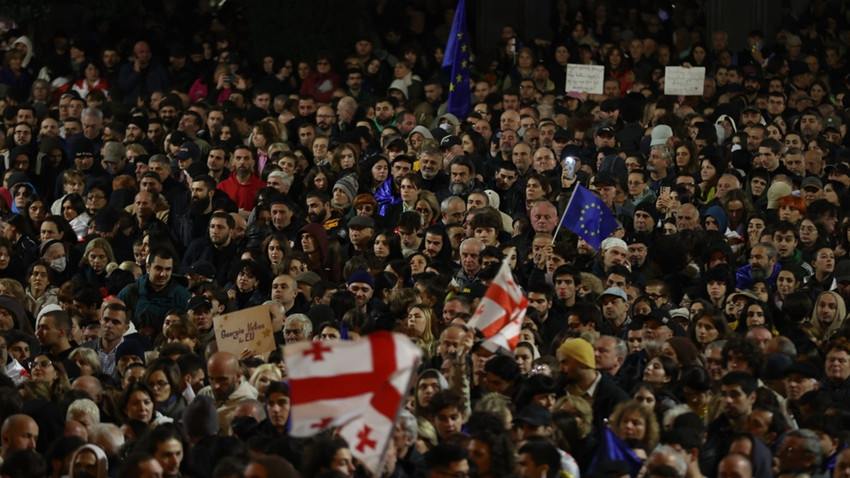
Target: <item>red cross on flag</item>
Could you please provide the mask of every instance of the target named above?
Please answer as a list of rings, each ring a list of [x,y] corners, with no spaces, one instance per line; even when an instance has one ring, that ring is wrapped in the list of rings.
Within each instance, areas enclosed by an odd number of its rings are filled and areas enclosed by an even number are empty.
[[[518,343],[523,319],[525,315],[528,304],[526,297],[514,280],[507,260],[504,260],[498,273],[491,283],[469,323],[470,326],[482,332],[485,338],[483,347],[492,352],[497,352],[501,349],[505,351],[513,351]]]
[[[324,429],[333,426],[339,427],[338,432],[348,443],[354,457],[375,473],[380,472],[385,449],[390,439],[394,422],[421,354],[420,350],[404,335],[382,331],[372,333],[357,341],[323,342],[301,342],[284,346],[284,352],[291,388],[291,435],[298,437],[312,436]]]

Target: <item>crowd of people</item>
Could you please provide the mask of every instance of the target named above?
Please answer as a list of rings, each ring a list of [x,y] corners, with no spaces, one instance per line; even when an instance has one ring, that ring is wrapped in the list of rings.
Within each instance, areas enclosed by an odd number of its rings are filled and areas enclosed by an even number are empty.
[[[850,324],[845,322],[850,291],[850,149],[844,100],[849,86],[850,10],[844,2],[812,1],[800,12],[783,2],[776,36],[752,30],[743,45],[730,44],[727,31],[708,31],[700,2],[613,4],[552,1],[547,38],[527,38],[513,26],[504,26],[498,44],[472,52],[470,112],[456,112],[442,61],[454,11],[384,1],[367,12],[370,24],[348,44],[301,59],[269,55],[261,44],[246,48],[224,16],[198,15],[210,22],[186,43],[119,36],[96,28],[84,35],[31,38],[22,30],[7,31],[0,85],[2,120],[0,217],[0,475],[12,477],[498,477],[688,477],[850,476]],[[422,361],[397,419],[381,470],[367,470],[356,458],[357,446],[326,430],[311,438],[291,437],[290,390],[282,347],[295,342],[355,340],[379,329],[407,335],[422,351]],[[529,302],[518,345],[513,351],[490,352],[469,322],[504,261]],[[270,304],[276,349],[262,356],[218,350],[214,317]],[[593,227],[561,219],[578,187],[590,189],[617,220],[617,230],[600,242],[587,234]],[[665,66],[706,67],[702,96],[664,96]],[[605,65],[603,95],[565,90],[566,71],[572,63]]]

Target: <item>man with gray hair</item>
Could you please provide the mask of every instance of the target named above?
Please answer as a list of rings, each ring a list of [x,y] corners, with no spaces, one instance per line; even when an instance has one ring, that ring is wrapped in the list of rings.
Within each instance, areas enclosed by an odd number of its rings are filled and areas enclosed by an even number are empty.
[[[394,426],[394,430],[392,435],[393,443],[398,455],[398,464],[412,476],[416,470],[424,465],[424,456],[416,449],[416,442],[418,438],[418,427],[416,418],[409,410],[401,410]]]
[[[623,364],[628,353],[628,347],[624,340],[613,336],[604,335],[598,338],[594,346],[594,354],[596,361],[596,369],[601,372],[607,373],[616,377],[620,369]]]
[[[308,316],[304,314],[294,314],[287,317],[284,327],[285,340],[287,344],[290,344],[302,341],[311,341],[313,336],[312,323]]]
[[[267,185],[273,188],[282,194],[288,194],[290,188],[293,182],[293,176],[285,171],[273,171],[268,176],[267,181]]]
[[[82,111],[81,120],[84,137],[96,143],[95,144],[96,150],[100,150],[100,138],[103,131],[103,114],[98,108],[86,108]]]
[[[687,464],[682,456],[676,449],[668,445],[658,445],[652,452],[645,463],[647,470],[647,476],[652,476],[655,472],[659,472],[662,470],[674,472],[677,478],[685,478],[688,469]],[[660,476],[668,476],[670,475],[664,474]]]
[[[810,429],[800,429],[788,433],[784,438],[776,454],[778,461],[778,476],[785,474],[797,476],[803,474],[817,475],[822,461],[822,446],[818,435]]]
[[[657,196],[661,196],[661,187],[672,187],[676,178],[669,172],[672,162],[673,156],[671,150],[667,145],[662,143],[651,147],[649,156],[646,167],[650,177],[650,188]]]
[[[459,224],[463,222],[464,216],[466,209],[466,201],[457,196],[451,196],[444,199],[441,203],[441,214],[443,225],[448,226],[454,224]]]

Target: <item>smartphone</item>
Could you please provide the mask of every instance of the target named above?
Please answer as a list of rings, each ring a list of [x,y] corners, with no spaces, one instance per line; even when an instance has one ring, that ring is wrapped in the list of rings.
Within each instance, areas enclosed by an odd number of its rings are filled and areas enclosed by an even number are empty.
[[[573,180],[575,176],[576,158],[569,156],[564,159],[563,167],[567,174],[568,179]]]
[[[671,188],[668,186],[662,186],[660,189],[661,195],[664,196],[669,197],[670,195]]]

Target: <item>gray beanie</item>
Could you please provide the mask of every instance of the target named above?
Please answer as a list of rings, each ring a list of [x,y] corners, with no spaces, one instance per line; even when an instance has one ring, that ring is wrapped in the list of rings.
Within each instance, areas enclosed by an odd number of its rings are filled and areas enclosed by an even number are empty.
[[[340,189],[343,193],[347,195],[349,199],[349,203],[353,203],[355,197],[359,188],[359,184],[354,176],[349,174],[343,177],[336,182],[333,189]]]

